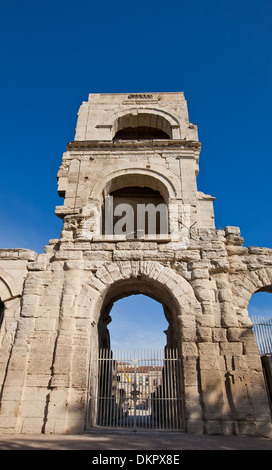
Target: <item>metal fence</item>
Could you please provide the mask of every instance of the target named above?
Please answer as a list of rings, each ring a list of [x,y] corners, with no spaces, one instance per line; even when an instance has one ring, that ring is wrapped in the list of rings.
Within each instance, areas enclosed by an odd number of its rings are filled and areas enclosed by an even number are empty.
[[[252,319],[253,329],[255,333],[260,355],[272,355],[272,318],[254,315],[251,319]]]
[[[254,330],[263,368],[264,377],[266,386],[268,399],[270,407],[271,415],[272,417],[272,318],[257,316],[252,316],[253,331]]]
[[[183,426],[182,397],[181,389],[182,385],[181,362],[175,349],[167,349],[163,351],[146,350],[134,351],[121,350],[116,351],[101,349],[97,358],[92,358],[90,366],[90,388],[91,392],[89,406],[89,423],[91,427],[96,426],[116,428],[167,430],[182,430]]]

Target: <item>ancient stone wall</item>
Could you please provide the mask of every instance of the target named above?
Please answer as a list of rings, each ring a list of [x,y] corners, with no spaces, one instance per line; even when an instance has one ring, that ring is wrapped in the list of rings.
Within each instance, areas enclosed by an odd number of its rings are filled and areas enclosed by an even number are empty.
[[[0,432],[47,433],[75,433],[84,431],[94,377],[89,377],[90,359],[105,339],[107,316],[113,301],[125,295],[140,293],[153,297],[164,305],[169,325],[167,343],[178,348],[183,368],[183,394],[185,431],[200,433],[271,435],[271,418],[258,349],[247,310],[248,303],[253,293],[261,289],[270,291],[272,283],[272,250],[265,248],[245,247],[238,227],[227,227],[223,231],[214,228],[213,198],[198,191],[196,181],[200,148],[195,127],[189,123],[186,103],[183,94],[140,95],[91,95],[90,100],[82,105],[79,115],[75,141],[68,145],[58,175],[58,189],[65,202],[56,208],[56,214],[64,220],[60,240],[51,240],[41,255],[28,250],[0,250],[0,296],[5,308],[0,337],[1,376],[1,395]],[[103,203],[112,191],[127,187],[147,187],[159,192],[169,208],[169,233],[161,237],[127,239],[126,235],[105,235],[100,231]],[[145,126],[149,109],[150,121],[157,115],[156,128],[163,127],[172,137],[166,140],[126,141],[113,141],[114,134],[128,123],[126,115],[135,113],[138,108],[138,117],[132,119],[133,125],[141,122],[141,109]]]

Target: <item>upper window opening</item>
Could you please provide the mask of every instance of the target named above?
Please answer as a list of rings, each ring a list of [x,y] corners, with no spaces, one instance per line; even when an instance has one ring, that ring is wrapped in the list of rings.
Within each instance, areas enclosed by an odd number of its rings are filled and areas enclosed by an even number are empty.
[[[118,131],[115,136],[113,140],[140,140],[161,139],[168,139],[170,138],[168,134],[162,130],[157,128],[142,126],[141,126],[134,128],[129,127]]]
[[[132,187],[125,187],[117,189],[109,194],[112,198],[112,216],[110,228],[114,230],[114,234],[125,234],[130,238],[141,238],[145,235],[154,235],[168,234],[168,217],[167,206],[164,202],[164,200],[159,191],[154,190],[148,187],[140,187],[134,186]],[[103,210],[102,225],[103,234],[108,234],[108,229],[106,225],[109,214],[109,207],[106,209],[104,204]]]
[[[138,140],[161,139],[172,139],[172,128],[170,122],[164,117],[158,114],[148,113],[139,111],[134,113],[127,114],[120,117],[115,121],[113,128],[113,140]]]

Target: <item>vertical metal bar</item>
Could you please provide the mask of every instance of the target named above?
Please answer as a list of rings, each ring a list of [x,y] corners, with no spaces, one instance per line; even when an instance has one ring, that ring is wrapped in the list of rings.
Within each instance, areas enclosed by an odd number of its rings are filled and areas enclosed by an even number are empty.
[[[109,354],[109,350],[105,348],[104,353],[104,364],[105,376],[104,374],[105,382],[105,402],[103,422],[105,426],[110,426],[110,405],[109,394],[110,384],[109,363],[108,358]]]
[[[123,368],[122,370],[123,364],[123,347],[120,351],[120,355],[118,361],[118,373],[119,377],[118,381],[118,385],[120,392],[119,392],[122,397],[123,402],[123,406],[122,413],[120,421],[120,427],[125,427],[125,422],[126,414],[125,416],[126,408],[126,398],[124,389],[123,384]]]
[[[152,409],[151,420],[150,425],[151,429],[157,429],[158,418],[157,401],[157,392],[156,387],[150,398],[151,405]],[[155,350],[154,352],[153,350],[153,356],[151,351],[148,350],[148,358],[147,363],[149,364],[153,364],[153,366],[156,362]]]
[[[109,389],[110,407],[110,419],[111,425],[112,427],[116,427],[116,419],[118,403],[117,401],[116,378],[116,361],[115,357],[118,353],[117,351],[113,352],[113,351],[109,349],[109,363],[110,385]]]
[[[175,420],[176,417],[175,412],[176,401],[175,390],[175,375],[176,359],[175,350],[173,347],[172,352],[171,371],[170,379],[171,387],[171,398],[170,402],[171,414],[171,425],[173,429],[176,429],[176,425]]]
[[[102,411],[103,403],[102,405],[103,389],[103,363],[102,358],[103,352],[102,354],[102,349],[100,349],[99,356],[99,401],[98,420],[98,424],[101,425],[102,425]]]
[[[125,351],[124,354],[124,367],[126,371],[126,375],[124,375],[124,385],[125,393],[127,397],[128,410],[127,413],[127,421],[126,425],[128,429],[130,426],[130,401],[131,397],[130,392],[130,383],[131,378],[130,377],[129,358],[129,351]]]
[[[272,353],[272,324],[271,320],[268,319],[268,329],[269,345],[269,352]]]
[[[147,394],[146,395],[145,404],[146,402],[146,410],[147,408],[146,415],[146,425],[147,429],[150,429],[152,426],[152,406],[151,401],[153,394],[153,382],[152,385],[149,389]],[[145,353],[145,363],[146,367],[149,367],[149,362],[147,359],[146,350]]]
[[[183,389],[182,363],[180,356],[179,358],[179,353],[177,349],[177,397],[178,403],[177,401],[178,419],[178,429],[183,429],[184,423],[184,418],[185,414],[184,410]]]
[[[155,391],[155,421],[154,425],[156,429],[160,429],[161,427],[161,414],[159,410],[158,403],[159,405],[159,399],[158,401],[161,386],[162,382],[162,377],[161,358],[161,350],[159,350],[158,352],[157,350],[156,360],[154,361],[155,365],[159,368],[159,377]]]
[[[162,354],[163,358],[162,366],[163,368],[163,372],[161,384],[158,391],[158,408],[159,418],[160,422],[159,423],[160,429],[164,429],[164,408],[162,400],[163,390],[165,386],[165,352]]]
[[[164,386],[162,390],[162,402],[164,406],[164,410],[163,417],[164,421],[163,422],[163,428],[164,430],[166,426],[167,414],[167,405],[168,405],[164,397],[167,396],[167,383],[168,377],[167,379],[168,373],[167,374],[168,360],[168,347],[165,352],[165,364],[164,362],[165,369],[165,373]]]
[[[125,376],[124,371],[125,370],[124,365],[123,352],[123,348],[121,348],[120,353],[120,357],[119,355],[118,361],[119,379],[118,384],[120,391],[120,396],[122,396],[123,402],[123,409],[120,421],[120,427],[122,428],[126,426],[126,393],[124,387],[125,382],[124,380]]]
[[[173,389],[174,395],[174,415],[175,425],[175,429],[178,429],[178,421],[179,417],[178,404],[177,384],[177,377],[178,369],[177,371],[178,365],[178,360],[177,349],[175,349],[175,359],[174,368],[173,381],[173,385],[174,391]]]
[[[126,365],[125,365],[127,373],[126,382],[125,381],[126,394],[128,397],[128,416],[127,427],[130,428],[131,424],[131,378],[130,358],[131,354],[130,350],[128,350],[127,352],[126,350],[125,359]]]
[[[167,399],[169,404],[169,429],[173,429],[174,428],[173,417],[174,406],[173,379],[174,379],[173,375],[175,363],[174,360],[174,349],[171,348],[169,351],[169,371],[168,376],[169,386],[169,390]]]
[[[151,381],[149,381],[149,387],[146,394],[146,400],[145,398],[146,408],[146,425],[148,429],[152,428],[152,418],[154,422],[154,403],[152,403],[152,399],[153,401],[155,396],[154,392],[153,381],[153,369],[154,361],[152,357],[149,361],[149,350],[145,361],[145,363],[146,369],[151,376]]]
[[[143,357],[142,350],[138,350],[138,361],[139,359],[138,366],[138,386],[139,392],[140,416],[139,427],[142,429],[144,426],[145,422],[144,409],[143,411],[144,405],[143,406],[146,389],[143,386],[143,380],[141,384],[140,377],[144,378],[143,377],[144,366],[143,363]]]
[[[110,354],[111,350],[107,349],[105,351],[105,356],[106,374],[105,378],[106,382],[105,387],[106,385],[106,392],[107,396],[106,400],[107,402],[107,406],[105,410],[105,422],[107,426],[111,426],[111,375],[111,371]]]
[[[107,358],[107,351],[105,348],[103,351],[103,396],[102,394],[104,404],[103,409],[103,415],[102,422],[103,426],[108,425],[107,420],[108,399],[107,388],[108,390],[108,384]]]
[[[170,389],[169,393],[170,395],[169,399],[170,417],[170,428],[173,429],[175,428],[174,421],[175,398],[174,393],[174,379],[175,359],[175,350],[171,348],[170,353],[170,364],[169,377]]]
[[[149,362],[147,358],[147,351],[145,350],[143,351],[142,364],[141,371],[143,372],[141,373],[142,379],[142,395],[140,395],[141,399],[140,400],[142,404],[141,406],[142,410],[142,427],[147,428],[149,428],[150,424],[150,419],[149,412],[150,414],[149,406],[150,386],[146,384],[146,377],[149,375],[149,371],[150,367]]]
[[[264,338],[265,348],[265,352],[263,353],[266,353],[269,349],[268,331],[267,322],[265,318],[263,318],[263,326]]]
[[[161,365],[160,383],[159,384],[156,396],[156,403],[157,423],[157,429],[162,429],[163,409],[162,411],[161,402],[161,395],[163,384],[164,377],[163,376],[164,371],[163,367],[164,363],[162,357],[164,354],[160,349],[160,351],[158,355],[158,359],[157,363]]]
[[[107,389],[107,404],[108,404],[106,412],[106,419],[107,426],[112,426],[112,402],[111,398],[112,380],[112,367],[111,354],[111,350],[107,348],[106,353],[106,367],[107,375],[106,373]]]
[[[130,349],[127,353],[127,368],[129,380],[127,383],[127,392],[129,399],[129,415],[128,426],[130,429],[132,422],[133,424],[133,419],[132,412],[133,414],[132,395],[131,396],[132,388],[132,373],[131,360],[132,352]]]
[[[165,395],[166,413],[166,427],[167,429],[171,429],[171,417],[170,413],[171,399],[171,386],[170,382],[171,378],[170,376],[171,372],[170,367],[171,369],[171,349],[167,348],[166,366],[167,384],[165,391]]]
[[[141,371],[142,369],[141,377],[142,375],[142,393],[141,396],[140,394],[142,406],[141,404],[142,412],[142,427],[144,428],[148,428],[149,426],[149,414],[148,416],[149,409],[148,404],[150,392],[150,386],[146,387],[146,374],[149,374],[149,370],[150,368],[146,355],[146,350],[144,350],[143,352],[141,364],[142,363]]]
[[[260,317],[260,324],[258,325],[260,333],[261,338],[262,350],[262,354],[265,354],[265,339],[264,328],[263,328],[264,326],[263,317]]]
[[[263,317],[261,317],[261,320],[260,329],[262,337],[262,341],[263,349],[262,354],[266,354],[265,353],[267,349],[266,333],[265,328],[265,321]]]
[[[174,362],[173,384],[173,395],[174,399],[173,414],[173,420],[175,429],[179,429],[179,423],[180,415],[179,404],[178,383],[178,365],[179,367],[178,358],[178,350],[176,349],[175,348],[174,357],[175,355]]]
[[[156,403],[156,429],[161,429],[162,427],[162,416],[163,410],[161,404],[161,400],[160,398],[162,393],[163,383],[163,375],[162,377],[163,369],[163,359],[162,357],[164,353],[163,353],[161,349],[158,352],[158,356],[157,365],[160,369],[160,376],[159,374],[160,379],[158,382],[158,386],[156,392],[156,399],[155,397]]]
[[[102,364],[101,359],[102,351],[100,348],[99,353],[99,364],[98,369],[99,373],[98,382],[98,391],[99,389],[98,398],[98,407],[97,424],[100,425],[101,425],[101,419],[102,405],[101,401],[102,393]]]
[[[134,358],[133,362],[134,366],[134,380],[133,384],[134,388],[133,392],[134,392],[133,396],[133,400],[134,416],[133,425],[133,429],[136,430],[136,375],[137,361],[135,360],[136,352],[134,348]]]

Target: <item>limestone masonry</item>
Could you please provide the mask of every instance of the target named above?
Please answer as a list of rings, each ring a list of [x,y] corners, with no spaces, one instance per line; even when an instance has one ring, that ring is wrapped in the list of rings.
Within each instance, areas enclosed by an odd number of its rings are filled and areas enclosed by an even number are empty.
[[[58,191],[64,203],[56,207],[56,215],[64,220],[60,239],[50,240],[42,255],[26,249],[0,249],[0,294],[3,316],[0,333],[0,368],[1,394],[0,433],[81,433],[87,428],[86,419],[94,378],[88,378],[90,359],[100,347],[110,347],[107,327],[111,306],[116,299],[135,293],[146,294],[161,302],[168,322],[167,345],[177,348],[182,362],[183,377],[184,431],[189,433],[236,434],[271,436],[271,417],[259,353],[247,307],[252,294],[261,290],[272,291],[272,249],[244,246],[239,228],[230,226],[216,231],[214,222],[213,197],[197,190],[198,163],[201,146],[198,140],[197,126],[189,122],[186,100],[182,92],[174,93],[116,94],[93,94],[80,106],[74,141],[67,145],[58,174]],[[126,234],[106,233],[104,225],[105,201],[112,196],[114,210],[120,203],[164,203],[168,209],[168,232],[148,235],[144,232]]]

